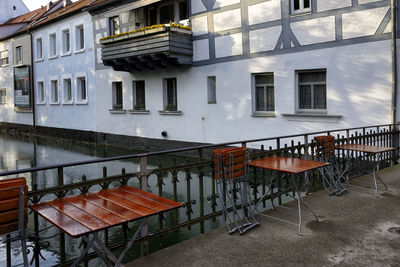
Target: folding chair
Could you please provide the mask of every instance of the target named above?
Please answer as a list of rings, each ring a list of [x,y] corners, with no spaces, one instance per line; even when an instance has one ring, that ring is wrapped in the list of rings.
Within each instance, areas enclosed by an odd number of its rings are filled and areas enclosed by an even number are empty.
[[[259,224],[253,216],[254,205],[250,200],[250,190],[247,171],[247,152],[246,148],[222,148],[213,151],[216,174],[215,173],[217,191],[224,215],[224,220],[230,234],[237,230],[241,234],[245,233],[246,231]]]
[[[23,261],[23,266],[29,266],[27,257],[26,236],[26,229],[28,217],[27,214],[27,194],[28,190],[25,178],[12,178],[14,179],[0,180],[0,236],[6,235],[2,242],[8,243],[20,240],[22,249]]]
[[[317,160],[327,162],[331,164],[321,168],[321,170],[323,185],[326,191],[331,195],[335,194],[340,195],[348,189],[343,185],[341,181],[347,171],[347,167],[343,170],[341,170],[340,165],[340,157],[336,157],[335,152],[335,138],[330,135],[326,136],[315,136],[314,138],[316,145],[316,154]]]

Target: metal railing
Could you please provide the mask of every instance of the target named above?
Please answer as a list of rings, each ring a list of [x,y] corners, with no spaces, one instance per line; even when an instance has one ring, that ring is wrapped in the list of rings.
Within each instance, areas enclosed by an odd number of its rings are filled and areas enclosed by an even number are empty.
[[[148,242],[163,235],[177,232],[186,227],[189,232],[194,225],[199,225],[200,233],[205,233],[205,222],[209,220],[215,221],[222,213],[221,209],[217,206],[214,176],[214,166],[211,157],[211,151],[216,148],[235,145],[245,146],[249,148],[251,159],[273,155],[281,155],[302,158],[315,159],[315,145],[312,137],[319,135],[334,135],[337,144],[352,143],[395,147],[394,151],[384,153],[381,159],[388,164],[395,164],[399,157],[399,130],[397,124],[388,124],[362,127],[341,129],[239,141],[153,152],[112,157],[10,171],[0,173],[0,177],[27,174],[32,175],[32,187],[28,194],[30,203],[35,203],[52,198],[61,198],[75,194],[83,194],[100,188],[104,189],[129,184],[133,184],[143,190],[155,190],[159,195],[184,203],[184,209],[172,211],[165,216],[157,215],[149,225],[150,231],[143,231],[138,239],[141,243],[140,254],[145,256],[149,251]],[[67,265],[73,261],[73,257],[66,245],[69,241],[64,233],[53,230],[51,237],[44,237],[44,233],[51,227],[36,214],[30,214],[29,220],[33,220],[32,233],[32,246],[31,261],[36,267],[40,265],[43,249],[47,249],[54,243],[47,240],[57,240],[55,248],[59,257],[58,265]],[[83,172],[80,181],[65,184],[64,177],[66,168],[72,167],[125,160],[140,159],[140,170],[135,172],[127,172],[124,167],[119,174],[109,176],[107,167],[102,167],[103,177],[87,177]],[[252,192],[252,200],[257,201],[265,193],[266,187],[264,177],[269,171],[250,168],[250,177]],[[106,245],[112,249],[117,249],[125,245],[129,232],[129,226],[125,223],[121,228],[121,238],[113,243],[110,239],[110,233],[113,229],[104,231],[103,236]],[[52,169],[57,170],[57,185],[49,187],[39,188],[37,174]],[[263,207],[267,208],[266,199],[275,199],[281,204],[285,195],[292,192],[290,185],[285,183],[285,179],[277,179],[278,187],[287,189],[283,191],[275,191],[266,197],[263,202]],[[166,166],[160,165],[156,168],[148,168],[147,159],[161,155],[171,155],[171,163]],[[312,171],[309,176],[313,182],[311,190],[317,190],[321,188],[321,179],[318,171]],[[178,161],[174,154],[189,151],[196,151],[198,157]],[[11,256],[9,243],[7,246],[7,263],[11,265]],[[86,259],[85,266],[95,255],[90,253]],[[155,184],[152,189],[149,182]]]

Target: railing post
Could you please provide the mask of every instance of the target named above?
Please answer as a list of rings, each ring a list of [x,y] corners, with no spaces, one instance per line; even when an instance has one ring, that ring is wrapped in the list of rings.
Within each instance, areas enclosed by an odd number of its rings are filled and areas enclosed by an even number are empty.
[[[141,190],[146,191],[148,191],[147,185],[148,183],[147,161],[147,156],[142,156],[140,159],[140,168],[141,186]],[[142,242],[141,243],[141,255],[142,257],[149,254],[149,245],[147,240]],[[141,236],[144,237],[148,235],[148,222],[146,217],[145,219],[145,223],[141,230]]]
[[[203,166],[199,166],[198,170],[199,172],[199,185],[200,209],[200,217],[203,218],[204,216],[204,186],[203,181],[204,173]],[[205,227],[204,220],[201,220],[200,225],[200,232],[203,233],[205,232]],[[203,161],[203,150],[201,149],[198,150],[199,156],[199,160],[200,162]]]
[[[60,233],[59,245],[60,247],[60,262],[63,264],[65,264],[66,259],[65,246],[65,234],[60,230],[59,229]],[[63,167],[59,167],[57,171],[58,171],[58,177],[57,175],[58,181],[58,186],[60,186],[64,185],[64,178],[63,171]]]
[[[309,146],[308,141],[308,135],[306,135],[308,134],[304,135],[304,159],[308,159],[309,154],[308,147]]]

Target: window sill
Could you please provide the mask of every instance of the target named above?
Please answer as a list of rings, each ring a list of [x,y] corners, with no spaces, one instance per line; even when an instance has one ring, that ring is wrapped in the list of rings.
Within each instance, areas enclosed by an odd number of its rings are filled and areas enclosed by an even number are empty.
[[[76,54],[82,53],[85,52],[85,48],[83,49],[81,49],[74,52]]]
[[[178,116],[182,115],[182,111],[171,111],[163,110],[158,112],[160,113],[158,114],[163,115],[178,115]]]
[[[20,108],[16,107],[14,108],[15,112],[22,113],[33,113],[32,109],[28,108]]]
[[[125,114],[126,112],[126,110],[115,110],[111,109],[108,111],[112,114]]]
[[[43,102],[37,102],[36,105],[45,105],[47,103]]]
[[[217,104],[217,102],[215,101],[208,101],[208,104]]]
[[[77,100],[76,105],[88,105],[88,101],[78,101]]]
[[[0,67],[3,67],[1,68],[6,67],[10,66],[10,64],[6,64],[4,65],[0,65]]]
[[[35,62],[40,62],[44,61],[44,60],[43,56],[42,58],[36,59]]]
[[[148,114],[151,112],[148,110],[129,110],[129,113],[132,114]]]
[[[290,17],[294,17],[303,15],[307,15],[312,14],[312,10],[311,9],[308,9],[304,10],[300,10],[291,12]]]
[[[61,103],[57,102],[50,102],[50,105],[59,105]]]
[[[73,105],[73,104],[72,100],[71,102],[63,102],[63,105]]]
[[[4,102],[0,102],[0,105],[6,105],[8,103]]]
[[[293,114],[283,113],[281,115],[290,121],[294,121],[315,122],[321,122],[338,123],[339,121],[342,117],[342,115],[330,115],[322,113],[297,113]]]
[[[61,57],[71,56],[70,55],[72,54],[70,50],[69,52],[63,53],[62,52]]]
[[[50,60],[55,59],[59,56],[57,55],[52,55],[54,56],[49,56],[48,59]]]
[[[254,117],[276,117],[275,112],[263,112],[255,111],[257,112],[253,112],[251,116]]]

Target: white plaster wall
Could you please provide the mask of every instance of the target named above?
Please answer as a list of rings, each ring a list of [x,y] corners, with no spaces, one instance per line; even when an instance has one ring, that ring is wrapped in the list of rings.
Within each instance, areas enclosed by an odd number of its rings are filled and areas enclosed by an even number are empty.
[[[209,33],[208,32],[208,25],[207,16],[200,16],[202,17],[193,18],[192,21],[192,32],[194,36],[205,34]]]
[[[32,113],[16,112],[14,108],[14,82],[13,65],[14,59],[13,54],[12,43],[15,39],[11,39],[0,42],[0,51],[8,50],[9,61],[9,65],[0,68],[0,89],[6,89],[6,104],[0,104],[0,122],[7,122],[12,123],[32,125],[33,117]]]
[[[191,0],[191,13],[194,14],[202,12],[207,10],[205,6],[204,5],[201,0]]]
[[[317,12],[319,12],[336,9],[353,6],[352,5],[352,1],[350,0],[318,0],[317,3]]]
[[[209,41],[208,39],[205,39],[201,40],[193,41],[193,61],[198,61],[205,60],[209,59]]]
[[[205,142],[213,143],[307,132],[386,123],[390,123],[391,83],[390,40],[345,46],[333,48],[270,56],[190,68],[181,67],[142,72],[134,74],[104,70],[97,71],[97,130],[110,133],[160,138],[162,131],[168,131],[168,139]],[[344,116],[337,124],[323,118],[316,122],[307,121],[288,121],[281,113],[295,113],[295,70],[327,68],[327,100],[328,114]],[[276,118],[252,117],[251,90],[251,73],[273,72],[275,80],[275,94]],[[123,80],[124,86],[124,104],[128,110],[132,105],[132,80],[146,80],[146,106],[150,111],[148,115],[126,114],[111,114],[111,81]],[[162,108],[162,78],[177,77],[178,91],[178,107],[182,112],[182,116],[165,116],[158,113]],[[216,76],[217,104],[207,105],[207,76]]]
[[[255,30],[249,32],[250,52],[251,53],[273,50],[275,47],[282,31],[282,26],[274,26],[276,27],[271,27],[263,29]]]
[[[217,8],[226,6],[235,4],[240,3],[240,0],[216,0],[214,6],[214,8]]]
[[[379,7],[381,8],[368,9],[368,10],[352,12],[350,13],[346,13],[342,15],[343,35],[343,39],[355,38],[358,37],[374,35],[376,31],[390,7]]]
[[[81,13],[33,31],[34,41],[34,51],[35,81],[43,80],[45,83],[45,104],[38,104],[36,108],[37,116],[37,124],[51,127],[77,129],[82,130],[95,130],[96,124],[94,119],[96,108],[95,76],[94,67],[94,46],[92,17],[87,13]],[[76,78],[82,75],[86,75],[87,93],[88,102],[83,104],[77,102],[77,89]],[[78,52],[75,47],[75,26],[84,24],[85,36],[85,50],[82,52]],[[67,104],[63,103],[63,77],[72,77],[73,104]],[[50,78],[58,78],[59,90],[59,104],[50,104]],[[70,28],[71,46],[71,53],[62,57],[62,31],[67,28]],[[54,32],[57,34],[57,57],[53,59],[49,59],[49,34]],[[40,61],[36,61],[35,39],[42,36],[43,42],[43,51],[44,59]]]
[[[5,22],[10,19],[26,13],[30,11],[28,9],[25,5],[22,0],[1,0],[0,3],[0,24],[4,23]],[[13,6],[15,6],[15,10],[14,11]]]
[[[281,1],[279,0],[272,0],[268,1],[252,5],[251,4],[248,8],[249,24],[251,25],[266,22],[277,20],[281,19]]]
[[[234,34],[220,36],[215,38],[215,54],[217,58],[237,55],[241,55],[243,53],[242,44],[242,35],[241,33],[238,33]]]
[[[291,23],[290,27],[301,45],[306,45],[325,42],[334,41],[336,37],[335,30],[335,16],[330,16],[328,17],[319,18],[295,22]]]
[[[221,31],[241,27],[241,9],[233,9],[235,10],[226,11],[214,14],[213,16],[214,20],[214,31]]]

